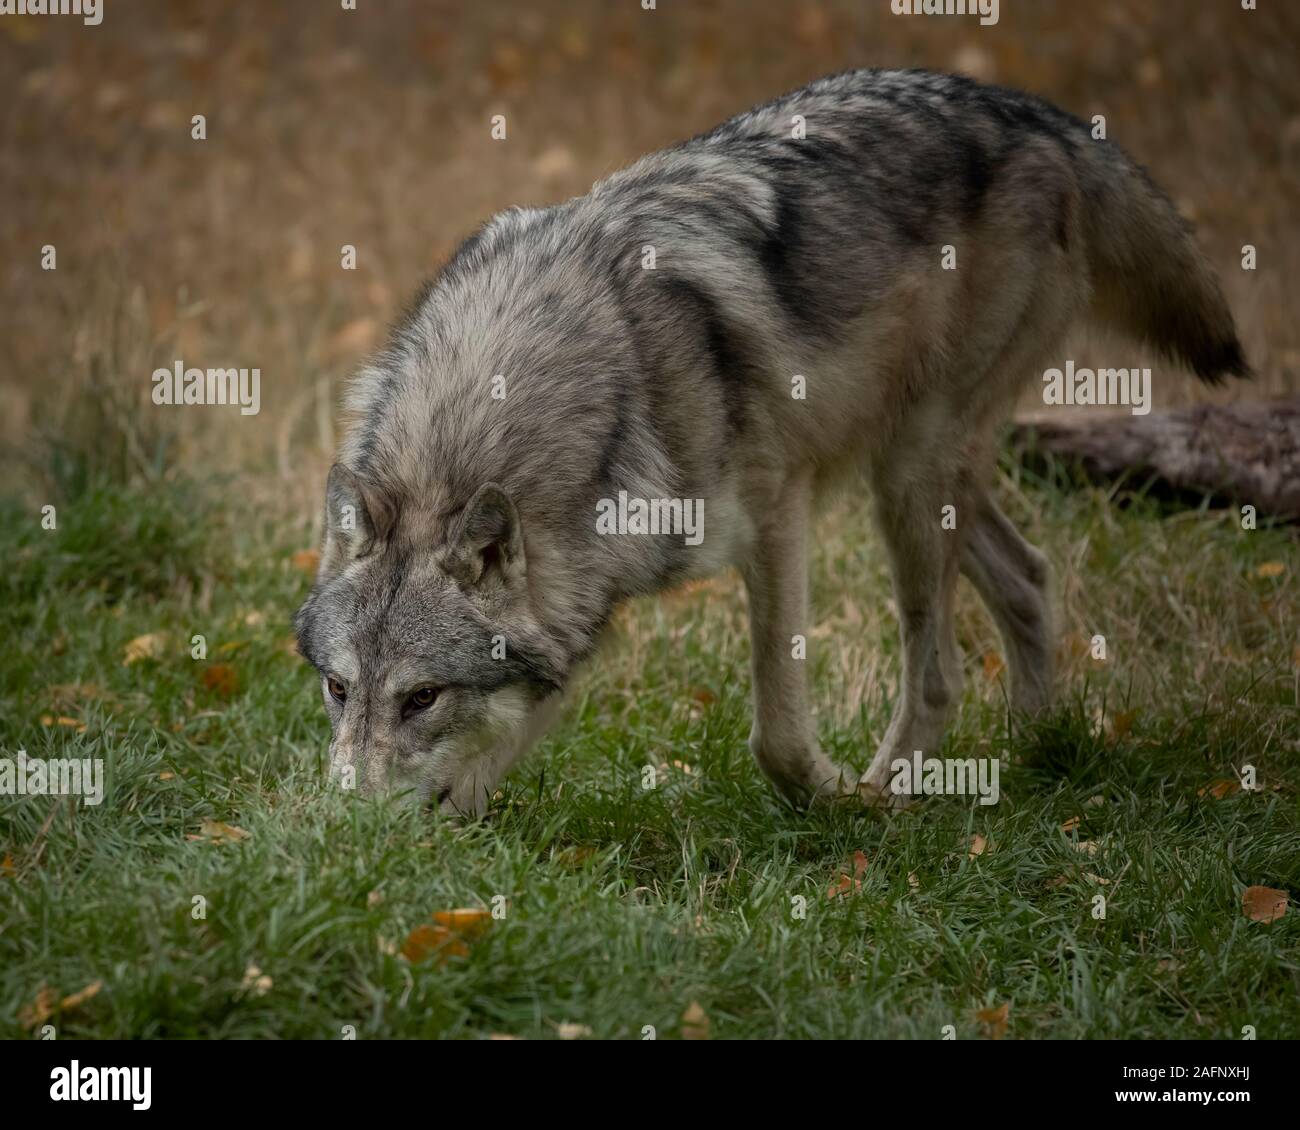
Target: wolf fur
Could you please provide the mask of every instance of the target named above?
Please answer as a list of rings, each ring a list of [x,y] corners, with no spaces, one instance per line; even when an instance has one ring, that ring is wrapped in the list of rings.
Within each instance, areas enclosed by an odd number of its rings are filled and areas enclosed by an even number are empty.
[[[961,666],[951,618],[954,583],[964,573],[987,604],[1006,644],[1014,707],[1035,712],[1050,702],[1052,649],[1045,558],[1014,529],[989,494],[997,430],[1021,388],[1054,357],[1070,324],[1091,313],[1211,382],[1248,373],[1231,315],[1211,270],[1169,201],[1116,145],[1093,139],[1084,123],[1035,96],[921,71],[856,71],[820,80],[606,178],[587,195],[550,208],[507,210],[462,244],[348,391],[349,424],[327,486],[324,545],[318,578],[297,619],[301,650],[318,669],[333,727],[331,766],[366,791],[400,790],[458,812],[481,813],[500,777],[535,736],[621,601],[737,566],[748,588],[755,706],[750,746],[765,775],[794,802],[848,794],[882,798],[893,758],[936,749],[960,693]],[[863,777],[831,763],[818,747],[795,637],[808,635],[807,543],[813,499],[846,471],[868,476],[892,572],[903,647],[901,692],[891,723]],[[697,546],[680,536],[596,532],[597,506],[622,492],[640,499],[703,499],[706,534]],[[421,687],[437,691],[431,707],[413,705]],[[955,250],[956,270],[941,268],[945,244]],[[946,506],[955,507],[955,529],[940,523]]]

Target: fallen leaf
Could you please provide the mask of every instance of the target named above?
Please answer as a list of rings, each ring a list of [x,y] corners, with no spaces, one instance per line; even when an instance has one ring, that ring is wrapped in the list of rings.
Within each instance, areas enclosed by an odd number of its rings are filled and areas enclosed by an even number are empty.
[[[201,679],[203,687],[223,698],[230,698],[237,692],[239,683],[238,673],[234,667],[226,664],[214,664],[207,667],[203,670]]]
[[[492,916],[489,910],[478,908],[460,908],[435,912],[432,917],[436,924],[445,928],[467,941],[472,941],[481,937],[491,926]]]
[[[981,1009],[976,1011],[976,1018],[984,1027],[984,1033],[989,1039],[1000,1040],[1007,1030],[1009,1018],[1009,1002],[1005,1002],[999,1006]]]
[[[13,857],[11,853],[6,853],[0,861],[0,874],[10,879],[16,875],[16,869]]]
[[[1071,817],[1060,825],[1060,830],[1064,833],[1068,834],[1076,830],[1080,825],[1082,818],[1076,815]]]
[[[317,571],[320,561],[320,552],[316,549],[304,549],[294,553],[291,558],[291,563],[294,568],[313,576]]]
[[[70,1011],[77,1008],[98,994],[103,987],[103,980],[96,980],[78,992],[69,995],[63,998],[59,1006],[62,1011]]]
[[[56,1006],[57,999],[53,990],[43,984],[38,989],[33,1003],[22,1007],[18,1014],[19,1023],[25,1030],[29,1030],[43,1023],[52,1016]]]
[[[694,701],[699,704],[706,707],[716,702],[718,698],[713,692],[706,688],[694,688],[691,692],[691,696]]]
[[[141,660],[159,658],[166,652],[168,638],[166,632],[154,632],[136,637],[127,644],[124,650],[124,660],[123,665],[130,665]]]
[[[702,1006],[697,1001],[692,1000],[683,1013],[681,1019],[681,1038],[685,1040],[709,1040],[710,1028],[710,1020]]]
[[[175,775],[172,771],[161,771],[158,776],[158,780],[163,781],[173,779]]]
[[[1257,577],[1264,578],[1270,578],[1283,575],[1286,571],[1286,566],[1281,561],[1273,561],[1260,564],[1255,571]]]
[[[918,878],[914,872],[909,872],[908,877],[908,884],[913,889],[919,889],[920,885]]]
[[[982,834],[976,833],[970,837],[968,852],[968,858],[974,858],[985,853],[987,846],[987,840]]]
[[[1098,885],[1110,885],[1110,880],[1090,872],[1084,872],[1084,878]]]
[[[1094,841],[1083,840],[1075,842],[1072,846],[1076,850],[1082,852],[1091,856],[1095,856],[1098,852],[1100,847],[1098,843]]]
[[[87,728],[86,724],[75,718],[64,716],[53,716],[46,714],[40,717],[41,725],[48,727],[56,725],[63,727],[74,728],[78,734],[85,732]]]
[[[1125,737],[1130,731],[1139,713],[1137,710],[1116,712],[1112,717],[1111,724],[1112,735],[1116,738]]]
[[[1243,912],[1250,921],[1269,923],[1282,918],[1286,912],[1288,900],[1288,892],[1264,886],[1251,886],[1244,891],[1242,901]]]
[[[1201,797],[1209,796],[1215,799],[1221,799],[1230,794],[1240,790],[1240,783],[1237,779],[1218,779],[1199,789],[1197,795]]]
[[[984,678],[992,682],[1005,668],[1005,664],[1001,656],[995,651],[988,651],[983,656],[982,663]]]
[[[468,955],[468,947],[463,940],[445,926],[431,926],[422,924],[413,929],[408,935],[401,948],[401,954],[411,963],[418,963],[436,955],[440,963],[450,956],[464,957]]]
[[[593,1031],[589,1026],[581,1024],[564,1022],[557,1025],[556,1031],[561,1040],[575,1040],[591,1036]]]
[[[254,964],[250,964],[245,971],[240,988],[241,995],[249,995],[258,997],[265,996],[274,985],[271,977],[263,974],[259,967]]]
[[[869,859],[866,854],[859,850],[855,852],[854,856],[851,862],[852,874],[842,872],[831,885],[827,893],[827,899],[833,899],[860,889],[861,885],[860,877],[865,873],[869,866]]]
[[[378,889],[374,889],[367,893],[366,905],[368,909],[373,909],[381,905],[384,901],[384,897],[383,892]]]
[[[249,837],[250,833],[243,829],[223,822],[206,819],[202,819],[199,834],[187,834],[186,840],[199,841],[206,840],[213,843],[232,843],[239,842]]]

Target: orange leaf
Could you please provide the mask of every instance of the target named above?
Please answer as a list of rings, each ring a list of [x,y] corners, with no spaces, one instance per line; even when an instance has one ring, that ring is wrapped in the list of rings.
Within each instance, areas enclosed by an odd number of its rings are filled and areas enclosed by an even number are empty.
[[[970,838],[968,857],[972,859],[985,853],[987,846],[987,839],[981,834],[975,832]]]
[[[13,877],[17,874],[13,857],[11,853],[6,853],[0,861],[0,875],[7,877]]]
[[[316,572],[320,561],[320,552],[316,549],[303,549],[292,554],[291,563],[294,568],[313,576]]]
[[[1218,779],[1199,789],[1197,795],[1201,797],[1209,796],[1215,799],[1220,799],[1240,789],[1240,782],[1235,779]]]
[[[202,676],[202,683],[204,688],[215,693],[221,697],[228,698],[233,696],[237,691],[239,682],[238,673],[232,666],[225,664],[214,664],[204,669]]]
[[[1007,1030],[1009,1018],[1009,1002],[1005,1002],[997,1007],[990,1007],[977,1010],[976,1015],[977,1020],[984,1026],[985,1035],[994,1040],[1000,1040]]]
[[[60,1003],[60,1010],[69,1011],[78,1007],[98,994],[103,987],[103,980],[96,980],[78,992],[65,996]]]
[[[18,1015],[19,1023],[24,1029],[29,1030],[43,1023],[52,1016],[56,1006],[57,999],[53,990],[46,985],[41,985],[37,992],[35,1000],[32,1004],[23,1006],[19,1011]]]
[[[432,956],[436,956],[440,963],[450,956],[468,956],[468,945],[447,927],[438,925],[420,925],[410,932],[401,948],[401,953],[409,962],[416,963],[423,961]]]
[[[1242,901],[1243,911],[1247,918],[1252,921],[1268,923],[1282,918],[1286,912],[1288,900],[1288,892],[1263,886],[1251,886],[1244,891]]]
[[[1111,724],[1113,737],[1120,738],[1126,736],[1130,731],[1139,712],[1136,710],[1118,712],[1113,715]]]
[[[485,909],[475,908],[459,908],[450,910],[435,912],[432,916],[434,922],[467,941],[472,941],[482,936],[491,925],[492,921],[491,912]]]
[[[1258,566],[1255,571],[1257,577],[1264,578],[1270,578],[1283,575],[1286,571],[1286,567],[1282,562],[1276,561],[1264,563]]]

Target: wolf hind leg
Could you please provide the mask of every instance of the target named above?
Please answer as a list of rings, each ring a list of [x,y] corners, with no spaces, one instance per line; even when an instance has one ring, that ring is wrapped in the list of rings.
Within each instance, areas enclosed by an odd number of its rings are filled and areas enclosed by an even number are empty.
[[[913,434],[902,436],[878,462],[874,477],[879,523],[888,552],[901,633],[903,666],[899,698],[889,725],[870,765],[860,780],[865,799],[895,807],[905,806],[911,798],[891,791],[892,764],[896,758],[910,758],[916,749],[931,755],[940,742],[960,696],[962,678],[960,654],[955,635],[952,604],[965,523],[971,519],[962,484],[967,480],[960,466],[944,465],[944,457],[935,452],[960,453],[961,443],[938,443]]]
[[[977,503],[974,523],[963,546],[960,571],[972,582],[995,621],[1008,656],[1011,681],[1011,701],[1013,709],[1036,713],[1050,705],[1052,680],[1051,619],[1047,593],[1048,571],[1045,555],[1028,543],[991,498],[984,494]]]

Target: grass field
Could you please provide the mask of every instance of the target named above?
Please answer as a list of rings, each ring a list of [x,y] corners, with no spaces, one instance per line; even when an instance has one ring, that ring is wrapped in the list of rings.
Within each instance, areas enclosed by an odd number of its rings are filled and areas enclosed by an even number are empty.
[[[58,508],[58,531],[44,531],[30,506],[2,513],[0,750],[105,760],[106,796],[97,808],[49,797],[0,796],[0,1035],[35,1037],[47,1022],[63,1037],[270,1037],[488,1036],[711,1037],[938,1037],[951,1024],[958,1038],[1207,1037],[1300,1037],[1300,913],[1261,923],[1243,914],[1242,892],[1253,884],[1300,892],[1296,533],[1242,529],[1234,511],[1174,511],[1125,491],[1067,490],[1005,470],[998,490],[1007,509],[1050,554],[1058,577],[1061,709],[1038,726],[1009,725],[995,634],[969,589],[961,590],[958,627],[966,658],[966,696],[949,752],[1003,758],[1000,803],[988,808],[959,797],[925,799],[905,813],[788,810],[763,783],[746,749],[748,675],[743,592],[731,576],[620,613],[605,649],[574,689],[563,724],[505,784],[486,822],[463,829],[332,791],[322,784],[328,728],[312,675],[290,646],[290,617],[310,582],[299,558],[310,533],[218,486],[84,487]],[[864,503],[845,498],[819,519],[812,656],[823,743],[839,758],[865,766],[896,694],[896,645],[886,576]],[[440,910],[498,907],[482,935],[414,964],[399,952],[411,932]],[[1213,789],[1253,765],[1258,791]],[[153,654],[126,664],[129,643],[149,635]],[[60,1009],[58,1001],[99,982],[95,995]],[[1088,642],[1106,636],[1107,660],[1094,660]],[[192,659],[193,636],[206,637],[207,659]]]

